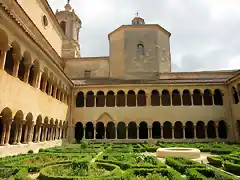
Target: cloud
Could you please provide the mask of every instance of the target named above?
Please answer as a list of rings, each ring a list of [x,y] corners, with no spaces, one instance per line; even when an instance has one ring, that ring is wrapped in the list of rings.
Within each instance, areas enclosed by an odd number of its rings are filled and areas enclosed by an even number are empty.
[[[144,18],[146,23],[150,23],[159,24],[172,33],[171,40],[172,71],[177,71],[219,70],[221,69],[240,68],[240,37],[239,33],[240,25],[240,13],[239,8],[240,4],[240,0],[200,0],[196,1],[190,0],[161,0],[141,0],[137,1],[133,0],[123,0],[119,1],[107,0],[72,0],[71,4],[75,11],[83,22],[80,34],[81,56],[104,56],[109,55],[108,33],[112,31],[123,24],[129,24],[137,11],[140,16]],[[62,0],[60,4],[58,0],[49,0],[50,5],[54,11],[57,9],[63,9],[66,2]]]

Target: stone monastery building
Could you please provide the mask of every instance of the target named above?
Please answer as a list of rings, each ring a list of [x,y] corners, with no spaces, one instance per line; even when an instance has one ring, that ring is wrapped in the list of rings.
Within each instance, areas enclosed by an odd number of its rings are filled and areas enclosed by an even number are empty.
[[[184,72],[171,72],[170,33],[158,24],[149,24],[139,17],[135,17],[130,25],[123,25],[108,34],[110,48],[108,57],[80,57],[79,33],[81,26],[81,22],[68,1],[64,10],[53,13],[47,0],[0,0],[0,152],[0,156],[22,153],[32,150],[60,145],[65,141],[71,142],[78,141],[84,138],[96,141],[112,141],[116,142],[129,141],[184,141],[235,141],[240,139],[240,96],[240,71]]]

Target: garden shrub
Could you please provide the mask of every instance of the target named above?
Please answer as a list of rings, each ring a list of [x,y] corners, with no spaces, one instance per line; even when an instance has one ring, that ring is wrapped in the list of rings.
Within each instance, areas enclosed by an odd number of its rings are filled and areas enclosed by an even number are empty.
[[[222,165],[222,163],[223,159],[219,156],[208,156],[207,159],[209,163],[210,164],[217,167],[221,167]]]
[[[206,167],[205,166],[205,165],[199,163],[186,158],[180,157],[167,157],[165,163],[170,166],[174,169],[184,174],[187,168]]]
[[[231,162],[227,161],[224,161],[223,166],[224,170],[225,170],[229,172],[240,176],[240,164],[235,164]]]
[[[34,153],[33,150],[29,150],[28,153],[29,154],[33,154]]]
[[[215,180],[213,179],[220,180],[237,180],[237,178],[233,176],[227,174],[219,170],[213,169],[215,170],[208,168],[189,168],[188,170],[187,168],[186,174],[189,180],[206,180],[210,179]]]

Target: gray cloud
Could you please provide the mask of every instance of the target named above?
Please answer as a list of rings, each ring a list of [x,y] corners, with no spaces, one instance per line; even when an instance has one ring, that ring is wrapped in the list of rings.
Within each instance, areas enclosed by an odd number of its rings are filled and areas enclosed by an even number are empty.
[[[80,33],[80,40],[82,56],[104,56],[109,55],[108,34],[115,29],[123,24],[130,24],[133,17],[136,12],[145,19],[146,23],[150,23],[159,24],[172,33],[171,40],[172,66],[172,71],[188,71],[213,70],[235,68],[240,68],[240,36],[238,32],[240,28],[240,11],[236,8],[240,6],[240,1],[236,0],[201,0],[197,1],[189,0],[161,0],[141,0],[137,1],[133,0],[123,0],[119,1],[105,0],[90,0],[86,1],[82,0],[72,0],[71,4],[83,22],[83,26]],[[48,0],[54,11],[57,9],[63,9],[65,1],[59,4],[59,0]]]

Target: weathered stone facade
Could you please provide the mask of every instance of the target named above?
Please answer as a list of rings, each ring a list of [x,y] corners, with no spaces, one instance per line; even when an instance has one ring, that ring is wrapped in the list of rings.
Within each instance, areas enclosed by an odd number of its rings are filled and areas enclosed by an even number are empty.
[[[82,22],[68,3],[63,11],[58,11],[55,15],[50,8],[46,0],[32,0],[27,3],[23,0],[1,0],[0,5],[0,87],[0,156],[26,153],[29,149],[37,152],[39,148],[46,148],[62,144],[63,140],[71,142],[85,138],[97,141],[155,141],[235,141],[240,139],[240,114],[238,110],[240,106],[240,71],[185,72],[179,73],[171,72],[171,56],[169,43],[170,33],[158,25],[145,23],[143,18],[137,17],[132,20],[132,25],[123,25],[109,34],[110,51],[108,57],[80,57],[79,32]]]

